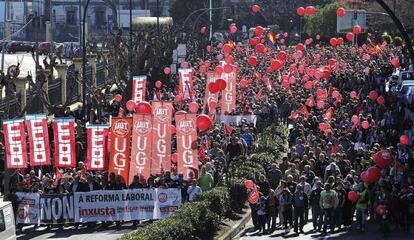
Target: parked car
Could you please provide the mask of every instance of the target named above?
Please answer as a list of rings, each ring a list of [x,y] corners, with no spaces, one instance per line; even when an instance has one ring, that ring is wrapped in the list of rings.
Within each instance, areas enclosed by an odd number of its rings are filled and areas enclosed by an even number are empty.
[[[25,52],[29,52],[33,50],[34,49],[34,45],[32,43],[26,42],[12,41],[7,44],[6,49],[8,53]]]
[[[0,51],[2,51],[4,43],[5,44],[7,45],[9,41],[5,40],[1,40],[0,43]]]
[[[63,50],[62,57],[67,58],[77,57],[81,57],[81,48],[79,43],[77,42],[67,42],[63,43]]]

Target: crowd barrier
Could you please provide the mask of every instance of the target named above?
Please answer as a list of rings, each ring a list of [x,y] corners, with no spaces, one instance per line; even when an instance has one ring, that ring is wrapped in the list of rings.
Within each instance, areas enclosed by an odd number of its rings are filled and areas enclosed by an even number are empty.
[[[17,192],[18,202],[18,208],[16,216],[16,223],[25,224],[36,224],[45,223],[49,224],[58,223],[75,223],[105,221],[125,221],[151,219],[160,219],[168,217],[178,210],[182,203],[181,194],[181,189],[171,188],[169,189],[147,189],[113,190],[85,192],[76,192],[72,194],[44,194]]]

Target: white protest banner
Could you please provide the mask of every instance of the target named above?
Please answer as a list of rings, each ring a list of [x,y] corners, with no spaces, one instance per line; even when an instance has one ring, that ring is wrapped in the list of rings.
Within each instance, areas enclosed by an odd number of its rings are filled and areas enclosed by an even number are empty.
[[[18,207],[16,217],[16,223],[29,224],[39,224],[39,194],[34,193],[30,193],[18,192],[15,194],[17,195]]]
[[[159,219],[168,217],[176,211],[181,206],[181,193],[180,189],[144,189],[124,190],[104,191],[82,192],[76,192],[74,196],[75,222],[117,221],[124,221],[148,219]]]
[[[40,218],[42,223],[64,223],[73,222],[74,220],[73,194],[46,194],[40,196],[39,204],[40,206]]]

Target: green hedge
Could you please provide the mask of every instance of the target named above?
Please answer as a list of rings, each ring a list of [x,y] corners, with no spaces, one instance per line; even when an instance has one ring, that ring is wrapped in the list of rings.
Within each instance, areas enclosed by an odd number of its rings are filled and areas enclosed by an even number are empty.
[[[260,174],[264,174],[266,169],[274,162],[280,162],[283,154],[287,151],[287,144],[288,132],[286,126],[274,124],[260,129],[257,135],[256,147],[248,157],[240,157],[230,162],[228,167],[222,177],[224,181],[220,181],[220,185],[208,191],[202,193],[197,196],[194,202],[190,203],[185,203],[172,217],[157,221],[133,232],[125,235],[120,239],[125,240],[186,240],[197,239],[204,237],[212,236],[219,226],[221,219],[233,211],[240,211],[245,205],[247,198],[247,191],[244,186],[245,180],[250,179],[255,180]]]

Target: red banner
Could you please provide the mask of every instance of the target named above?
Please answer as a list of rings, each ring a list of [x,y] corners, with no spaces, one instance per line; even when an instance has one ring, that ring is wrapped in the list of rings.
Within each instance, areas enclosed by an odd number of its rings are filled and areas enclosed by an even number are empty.
[[[172,133],[171,128],[172,116],[173,108],[172,103],[168,102],[157,102],[155,100],[152,104],[153,121],[152,136],[152,155],[151,174],[160,174],[166,171],[171,171],[171,137]]]
[[[29,137],[30,155],[30,166],[38,166],[51,165],[50,152],[49,140],[47,123],[47,119],[45,115],[26,115],[26,124]]]
[[[131,100],[132,100],[136,103],[138,103],[144,101],[145,101],[146,93],[146,76],[135,76],[133,77],[132,88],[132,95]]]
[[[222,73],[222,77],[226,82],[227,83],[226,87],[227,88],[222,91],[221,106],[221,115],[226,115],[232,112],[236,107],[236,85],[237,71],[237,67],[233,65],[233,71],[230,73]]]
[[[192,69],[179,69],[179,96],[180,94],[183,98],[183,100],[190,100],[194,99],[195,95],[193,85],[193,76]]]
[[[133,179],[135,175],[139,175],[141,182],[146,183],[146,182],[150,175],[151,171],[152,133],[152,115],[146,114],[134,114],[133,119],[133,131],[131,160],[128,184],[132,183]]]
[[[126,183],[128,182],[129,169],[130,161],[130,154],[131,136],[132,118],[112,118],[111,122],[110,143],[111,141],[110,154],[109,169],[109,173],[113,173],[121,176],[122,181]]]
[[[197,178],[198,168],[198,158],[197,143],[196,118],[196,114],[191,114],[179,113],[175,115],[176,126],[177,132],[177,149],[178,157],[177,162],[178,172],[183,174],[185,179],[189,179],[190,177]]]
[[[87,145],[86,168],[87,170],[100,171],[107,169],[107,142],[109,129],[109,125],[87,125]]]
[[[208,72],[207,75],[206,88],[205,92],[204,105],[202,106],[206,107],[207,103],[210,107],[210,102],[213,101],[215,101],[217,104],[218,102],[218,97],[219,93],[212,93],[210,92],[208,87],[210,83],[214,82],[220,77],[214,72]]]
[[[56,118],[53,122],[54,141],[55,147],[55,151],[54,155],[55,159],[55,166],[58,167],[68,168],[72,168],[76,166],[75,143],[75,135],[74,118]]]
[[[13,120],[3,121],[3,128],[5,144],[7,163],[7,168],[10,169],[27,168],[27,153],[26,136],[24,124],[24,119],[17,119]]]

